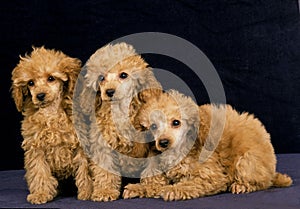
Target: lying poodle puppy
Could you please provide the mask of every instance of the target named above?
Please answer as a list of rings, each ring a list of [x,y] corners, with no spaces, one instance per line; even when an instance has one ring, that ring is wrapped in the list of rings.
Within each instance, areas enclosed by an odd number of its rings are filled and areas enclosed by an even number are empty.
[[[127,185],[123,194],[124,198],[145,197],[160,197],[167,201],[189,199],[230,191],[237,194],[257,191],[266,189],[272,186],[285,187],[292,185],[292,179],[287,175],[276,172],[276,159],[269,135],[259,120],[247,113],[240,114],[229,105],[203,105],[198,107],[192,99],[174,90],[171,90],[158,96],[153,96],[141,107],[136,120],[136,127],[142,130],[151,130],[145,135],[155,140],[155,151],[162,153],[155,156],[144,172],[140,183]]]
[[[139,54],[138,55],[132,45],[123,42],[115,44],[109,44],[97,50],[89,59],[86,63],[83,69],[86,73],[85,78],[86,89],[83,90],[82,97],[82,109],[87,113],[90,111],[95,111],[95,118],[91,117],[91,122],[88,139],[83,140],[92,162],[91,166],[93,182],[93,191],[91,199],[94,201],[111,201],[119,198],[121,191],[122,176],[128,177],[139,176],[139,172],[143,169],[143,162],[135,159],[138,158],[143,158],[147,156],[148,146],[144,141],[139,141],[136,131],[132,125],[132,120],[141,105],[146,102],[148,95],[152,94],[156,91],[161,91],[161,85],[156,79],[152,70]],[[97,92],[95,102],[95,110],[88,108],[93,104],[90,99],[91,91]]]
[[[21,131],[23,138],[22,147],[25,152],[24,155],[25,176],[30,193],[27,197],[28,201],[33,204],[40,204],[50,201],[59,194],[59,187],[63,181],[65,179],[74,177],[78,192],[78,199],[83,200],[89,199],[92,191],[92,182],[89,173],[89,161],[82,148],[75,132],[72,121],[72,101],[73,89],[79,72],[81,68],[81,60],[69,57],[62,52],[52,49],[47,49],[43,47],[33,47],[31,54],[21,57],[19,62],[12,72],[12,96],[15,102],[17,110],[22,112],[23,118],[21,127]]]

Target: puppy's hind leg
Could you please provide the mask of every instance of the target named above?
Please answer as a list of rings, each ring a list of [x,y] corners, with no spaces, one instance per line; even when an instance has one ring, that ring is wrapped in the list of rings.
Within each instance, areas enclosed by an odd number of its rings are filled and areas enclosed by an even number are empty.
[[[194,179],[182,181],[178,183],[173,185],[169,185],[162,188],[161,197],[166,201],[181,200],[185,200],[207,196],[217,194],[221,192],[227,191],[227,187],[226,183],[216,184],[212,184],[211,182],[207,182],[200,178],[194,178]]]
[[[161,190],[161,197],[166,201],[180,200],[184,200],[196,198],[216,194],[226,191],[228,186],[228,179],[227,175],[223,171],[221,166],[208,163],[202,163],[200,164],[191,166],[192,170],[188,171],[191,175],[183,178],[177,183],[163,187]]]
[[[233,193],[237,194],[242,193],[247,193],[266,189],[272,186],[272,181],[275,175],[275,157],[269,156],[268,158],[265,154],[265,158],[256,157],[255,152],[247,151],[243,156],[239,157],[235,163],[234,174],[233,181],[229,189]]]

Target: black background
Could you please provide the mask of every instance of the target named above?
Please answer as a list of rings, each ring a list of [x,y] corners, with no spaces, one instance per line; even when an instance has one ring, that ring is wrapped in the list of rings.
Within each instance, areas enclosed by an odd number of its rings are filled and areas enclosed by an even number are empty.
[[[20,133],[21,114],[17,112],[10,93],[11,79],[11,72],[19,60],[19,56],[31,51],[31,46],[43,46],[61,50],[68,55],[81,59],[83,63],[100,47],[120,37],[141,32],[163,32],[178,36],[192,43],[205,53],[216,69],[222,81],[225,90],[227,103],[232,104],[239,112],[247,111],[256,115],[264,124],[271,134],[272,140],[276,153],[300,153],[300,99],[299,95],[300,85],[300,25],[298,0],[264,0],[213,0],[209,1],[193,0],[160,0],[132,1],[96,0],[76,1],[56,0],[46,1],[34,0],[18,1],[12,0],[1,2],[0,13],[0,43],[1,49],[0,53],[1,65],[0,87],[1,97],[0,107],[1,131],[0,170],[21,169],[23,165],[23,152],[20,147],[22,140]],[[177,61],[163,56],[145,55],[146,61],[153,67],[169,70],[188,83],[196,97],[199,104],[209,102],[206,96],[205,88],[189,74],[185,66]]]

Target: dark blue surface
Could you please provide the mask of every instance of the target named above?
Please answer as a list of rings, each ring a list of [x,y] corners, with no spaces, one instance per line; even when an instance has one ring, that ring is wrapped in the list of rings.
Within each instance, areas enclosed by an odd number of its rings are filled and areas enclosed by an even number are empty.
[[[138,199],[131,199],[127,200],[121,199],[111,202],[102,202],[82,201],[76,200],[76,196],[66,197],[58,197],[51,202],[40,205],[32,205],[26,202],[26,198],[28,191],[25,182],[23,178],[24,174],[23,170],[0,171],[0,208],[50,208],[73,209],[95,209],[93,208],[110,209],[112,208],[117,209],[162,209],[166,208],[181,209],[194,209],[198,208],[205,209],[300,209],[300,154],[282,154],[277,155],[278,163],[278,171],[289,174],[293,179],[294,182],[292,186],[288,188],[272,188],[264,191],[260,191],[247,194],[239,194],[239,195],[227,193],[185,201],[169,202],[165,202],[161,199],[148,199],[144,198]]]

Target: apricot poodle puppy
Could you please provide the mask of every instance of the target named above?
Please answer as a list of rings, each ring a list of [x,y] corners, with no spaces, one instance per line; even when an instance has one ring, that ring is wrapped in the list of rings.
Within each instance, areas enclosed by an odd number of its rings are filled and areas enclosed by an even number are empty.
[[[22,147],[24,151],[24,165],[26,173],[25,176],[30,193],[27,197],[28,201],[33,204],[41,204],[50,201],[59,194],[59,183],[67,178],[75,178],[75,182],[78,190],[78,199],[83,200],[89,199],[92,191],[92,184],[89,172],[89,161],[82,148],[75,132],[72,121],[72,101],[73,89],[79,72],[81,68],[81,60],[69,57],[62,52],[52,49],[47,49],[43,47],[33,47],[31,54],[21,57],[19,62],[12,72],[12,96],[15,102],[17,110],[22,112],[23,118],[21,126],[21,133],[23,137]]]
[[[276,172],[276,157],[270,140],[270,136],[260,121],[248,113],[240,114],[229,105],[203,105],[198,107],[192,99],[174,90],[171,90],[158,96],[154,96],[142,107],[137,115],[136,127],[142,130],[148,130],[146,137],[152,137],[155,142],[154,146],[153,159],[144,172],[140,183],[127,185],[123,194],[124,198],[145,197],[151,197],[162,198],[167,201],[191,199],[227,191],[238,194],[252,192],[266,189],[272,186],[285,187],[292,185],[292,179],[287,175]]]
[[[109,44],[97,50],[89,59],[83,68],[85,72],[85,82],[86,87],[83,91],[82,95],[82,109],[87,113],[95,111],[95,118],[92,113],[90,119],[91,123],[87,139],[83,139],[87,152],[92,160],[91,167],[93,182],[93,191],[91,199],[94,201],[110,201],[118,199],[121,192],[122,176],[127,177],[133,177],[138,176],[143,167],[143,162],[134,159],[139,158],[143,158],[147,156],[148,146],[143,140],[139,140],[135,130],[132,124],[132,120],[141,105],[146,102],[150,92],[161,91],[161,85],[156,79],[152,70],[140,55],[136,53],[132,45],[123,42],[115,44]],[[92,91],[96,92],[95,100],[91,100]],[[95,102],[95,110],[88,108]]]

